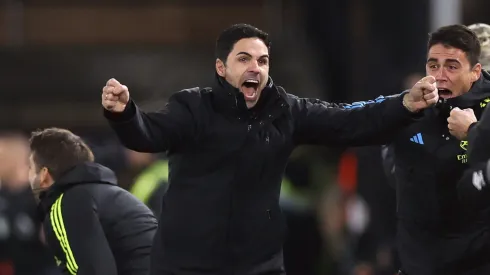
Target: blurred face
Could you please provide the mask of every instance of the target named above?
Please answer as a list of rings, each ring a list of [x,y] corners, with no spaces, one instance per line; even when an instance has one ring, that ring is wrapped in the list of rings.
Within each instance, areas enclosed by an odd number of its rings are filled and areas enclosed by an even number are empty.
[[[50,187],[53,182],[46,168],[44,166],[41,170],[37,168],[33,158],[33,154],[32,153],[29,157],[29,181],[34,194],[35,194],[36,198],[40,196],[38,195],[43,191]]]
[[[216,64],[216,69],[218,74],[226,79],[233,87],[238,88],[243,95],[248,108],[252,108],[256,104],[260,97],[262,91],[268,81],[269,73],[269,55],[268,48],[260,38],[247,38],[246,39],[242,39],[237,42],[228,56],[225,64],[221,60],[217,59]]]
[[[426,72],[427,74],[435,77],[440,97],[447,99],[459,96],[469,91],[473,83],[479,79],[481,71],[481,65],[477,64],[472,67],[465,53],[459,49],[451,47],[447,47],[441,44],[436,44],[429,49],[428,57],[426,65]]]

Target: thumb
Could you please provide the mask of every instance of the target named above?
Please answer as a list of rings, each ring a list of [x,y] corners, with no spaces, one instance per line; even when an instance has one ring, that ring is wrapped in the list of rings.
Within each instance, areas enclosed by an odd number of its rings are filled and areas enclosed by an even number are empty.
[[[474,113],[473,109],[469,108],[465,109],[463,111],[471,113]]]

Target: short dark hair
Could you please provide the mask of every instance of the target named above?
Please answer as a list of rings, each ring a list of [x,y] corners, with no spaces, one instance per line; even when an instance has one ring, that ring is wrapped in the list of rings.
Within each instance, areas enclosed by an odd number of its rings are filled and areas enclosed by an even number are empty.
[[[479,40],[476,34],[471,30],[467,27],[463,25],[455,24],[457,25],[450,25],[442,27],[433,32],[429,34],[428,46],[428,50],[433,46],[437,44],[441,44],[447,47],[451,47],[459,49],[463,51],[466,55],[472,67],[478,63],[480,56],[481,52],[481,48]]]
[[[261,39],[270,51],[271,42],[269,40],[269,34],[251,25],[247,24],[234,24],[223,31],[219,36],[216,42],[215,52],[216,58],[218,58],[224,62],[226,62],[227,57],[232,50],[234,46],[239,40],[247,38],[257,38]]]
[[[30,147],[36,169],[47,168],[53,180],[57,180],[64,173],[77,165],[87,162],[94,162],[94,156],[91,150],[81,138],[70,131],[65,129],[55,128],[48,128],[32,132],[30,140]]]

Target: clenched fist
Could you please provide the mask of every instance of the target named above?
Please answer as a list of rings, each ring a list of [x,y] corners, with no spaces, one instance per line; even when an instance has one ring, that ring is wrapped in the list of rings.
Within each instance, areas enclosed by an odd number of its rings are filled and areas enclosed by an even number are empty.
[[[127,87],[116,80],[117,79],[111,78],[106,84],[103,88],[102,93],[102,104],[105,109],[112,112],[119,113],[124,111],[126,106],[129,101],[129,92]]]
[[[403,102],[405,106],[409,111],[413,112],[417,112],[430,106],[434,105],[438,101],[439,97],[438,90],[436,87],[436,79],[432,76],[426,76],[416,83],[404,97]]]
[[[450,113],[450,117],[447,119],[448,123],[448,127],[450,134],[460,140],[465,140],[467,136],[469,127],[473,123],[478,121],[472,109],[466,109],[462,110],[456,107]]]

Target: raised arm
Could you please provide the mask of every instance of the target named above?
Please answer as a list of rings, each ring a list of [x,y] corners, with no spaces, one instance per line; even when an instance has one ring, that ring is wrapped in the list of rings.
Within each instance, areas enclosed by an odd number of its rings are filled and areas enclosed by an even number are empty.
[[[296,127],[295,132],[295,139],[298,144],[314,144],[350,146],[379,145],[386,144],[402,128],[412,122],[414,118],[419,117],[419,111],[436,103],[438,99],[438,93],[434,85],[435,79],[429,75],[420,81],[408,92],[400,95],[387,97],[379,97],[373,101],[339,105],[332,104],[318,100],[296,98],[293,103]]]
[[[128,89],[125,85],[120,84],[117,80],[111,78],[103,89],[102,98],[102,104],[104,108],[104,115],[108,120],[111,126],[124,146],[132,150],[142,152],[155,153],[165,151],[177,147],[194,136],[194,120],[188,105],[188,99],[191,92],[183,91],[175,94],[170,97],[169,101],[162,110],[155,112],[142,112],[130,97]]]

